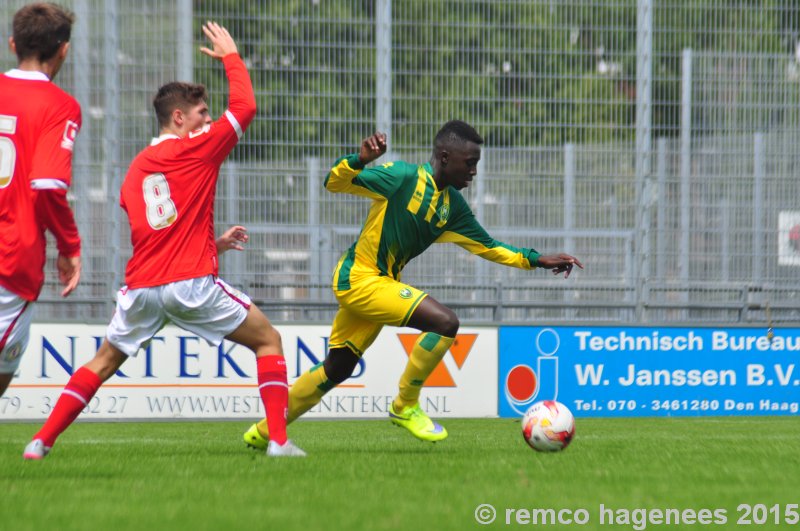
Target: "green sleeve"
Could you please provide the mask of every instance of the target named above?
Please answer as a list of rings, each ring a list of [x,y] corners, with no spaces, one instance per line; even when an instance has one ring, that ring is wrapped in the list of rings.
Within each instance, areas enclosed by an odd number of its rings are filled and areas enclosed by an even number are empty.
[[[471,253],[493,262],[500,264],[523,269],[530,269],[536,267],[539,254],[535,249],[523,247],[519,248],[494,239],[490,236],[477,220],[466,202],[460,194],[455,194],[451,192],[451,206],[453,210],[445,232],[437,239],[436,243],[450,242],[457,244]]]
[[[382,198],[387,199],[397,191],[405,178],[409,175],[416,175],[416,166],[400,161],[387,163],[366,169],[359,160],[357,154],[351,154],[338,159],[326,177],[324,183],[327,190],[336,193],[348,193],[378,199]]]

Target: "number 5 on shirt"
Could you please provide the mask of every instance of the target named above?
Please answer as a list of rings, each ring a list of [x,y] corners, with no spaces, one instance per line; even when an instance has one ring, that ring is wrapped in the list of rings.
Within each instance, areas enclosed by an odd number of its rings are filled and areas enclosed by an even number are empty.
[[[13,178],[16,156],[16,149],[12,139],[5,137],[0,137],[0,189],[7,187]],[[16,116],[0,115],[0,133],[14,134],[16,130]]]

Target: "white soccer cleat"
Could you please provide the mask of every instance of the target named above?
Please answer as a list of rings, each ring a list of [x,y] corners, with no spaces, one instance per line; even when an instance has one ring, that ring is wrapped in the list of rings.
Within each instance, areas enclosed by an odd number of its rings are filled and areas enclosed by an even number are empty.
[[[44,445],[43,441],[39,439],[34,439],[27,445],[25,449],[23,454],[23,458],[27,460],[42,460],[50,452],[51,448]]]
[[[308,454],[294,444],[291,440],[287,440],[283,445],[279,445],[276,441],[270,441],[267,450],[267,456],[274,457],[304,457]]]

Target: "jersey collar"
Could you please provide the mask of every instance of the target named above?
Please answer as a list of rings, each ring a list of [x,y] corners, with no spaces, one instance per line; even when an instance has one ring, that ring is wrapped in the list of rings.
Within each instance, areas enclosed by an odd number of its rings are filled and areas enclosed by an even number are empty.
[[[440,192],[448,186],[445,186],[441,191],[438,186],[434,178],[432,166],[430,162],[426,162],[422,167],[426,171],[430,178],[430,181],[433,185],[434,190]]]
[[[5,71],[5,75],[12,78],[25,80],[36,81],[44,81],[49,82],[50,80],[47,75],[42,72],[36,71],[26,71],[14,68],[6,72]]]
[[[157,145],[166,140],[173,139],[180,139],[180,137],[174,134],[164,134],[152,139],[150,145],[153,146]]]

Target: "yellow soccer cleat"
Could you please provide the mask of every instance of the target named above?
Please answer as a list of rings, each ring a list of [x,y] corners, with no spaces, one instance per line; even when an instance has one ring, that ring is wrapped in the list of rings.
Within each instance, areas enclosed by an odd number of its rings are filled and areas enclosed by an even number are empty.
[[[419,439],[426,441],[435,442],[440,441],[446,438],[448,434],[445,428],[434,421],[420,408],[419,404],[404,407],[399,414],[392,403],[389,410],[389,415],[391,422],[398,426],[404,427],[413,435]]]
[[[260,450],[266,450],[269,443],[269,440],[262,435],[257,428],[257,424],[253,424],[243,435],[244,442],[248,447]]]

